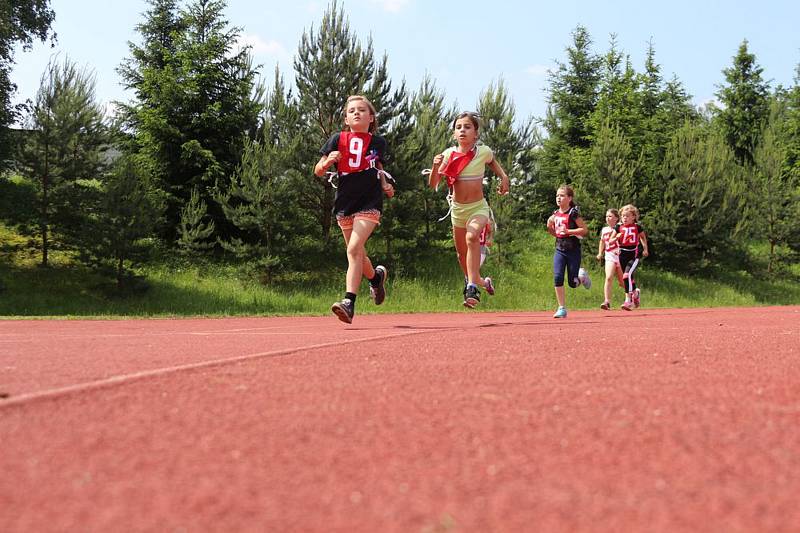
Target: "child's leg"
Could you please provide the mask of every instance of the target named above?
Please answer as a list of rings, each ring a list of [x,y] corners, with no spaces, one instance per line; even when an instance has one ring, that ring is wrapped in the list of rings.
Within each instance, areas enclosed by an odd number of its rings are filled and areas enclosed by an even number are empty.
[[[364,219],[356,219],[347,242],[348,267],[346,279],[346,291],[357,295],[359,286],[361,282],[362,275],[370,273],[365,271],[365,264],[369,264],[368,268],[374,277],[374,271],[365,251],[365,244],[377,225],[376,222]]]
[[[370,279],[374,277],[375,271],[370,259],[364,252],[364,257],[362,263],[362,269],[363,277]],[[344,238],[346,247],[349,245],[350,237],[352,233],[353,229],[351,228],[342,228]]]
[[[565,307],[564,273],[567,266],[567,257],[563,251],[556,250],[554,254],[553,262],[554,280],[555,292],[559,308],[560,307]]]
[[[614,281],[617,276],[619,269],[619,265],[615,262],[607,260],[605,266],[605,273],[606,275],[604,287],[604,294],[605,302],[611,303],[612,299],[613,288],[612,286]]]
[[[481,277],[480,272],[480,235],[488,220],[483,216],[474,216],[469,221],[467,225],[465,238],[467,251],[466,256],[466,267],[469,282],[479,286],[484,286],[484,281]]]
[[[467,260],[466,228],[461,228],[453,226],[453,238],[459,264],[466,279],[468,277]]]

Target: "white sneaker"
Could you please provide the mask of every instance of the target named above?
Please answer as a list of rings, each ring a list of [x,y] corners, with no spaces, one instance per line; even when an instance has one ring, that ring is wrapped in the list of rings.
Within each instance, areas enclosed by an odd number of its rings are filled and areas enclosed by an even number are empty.
[[[584,268],[579,268],[578,278],[581,283],[587,290],[591,288],[592,283],[588,273]]]

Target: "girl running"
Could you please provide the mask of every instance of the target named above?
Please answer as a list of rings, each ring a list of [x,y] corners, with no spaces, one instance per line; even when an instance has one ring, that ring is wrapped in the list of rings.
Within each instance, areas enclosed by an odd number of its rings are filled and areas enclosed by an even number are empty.
[[[547,231],[556,238],[556,243],[553,263],[555,292],[558,304],[558,308],[553,317],[558,318],[565,318],[567,314],[564,284],[564,272],[567,271],[567,282],[572,289],[582,284],[588,290],[591,286],[591,280],[586,270],[580,266],[581,262],[581,248],[580,239],[589,233],[587,225],[580,215],[578,207],[574,201],[574,190],[569,185],[562,185],[557,189],[556,198],[557,209],[549,218],[547,222]]]
[[[480,274],[481,247],[480,236],[484,228],[491,220],[492,214],[483,192],[483,180],[487,164],[501,180],[498,190],[498,194],[508,194],[510,187],[509,179],[489,147],[478,143],[480,123],[478,114],[470,112],[462,112],[453,121],[453,136],[458,146],[449,148],[434,157],[429,180],[430,187],[436,188],[444,175],[452,196],[450,213],[453,230],[453,238],[460,266],[465,277],[465,284],[463,305],[473,309],[480,301],[480,286],[484,287],[489,295],[495,294],[491,278],[482,278]]]
[[[612,286],[615,278],[615,276],[620,286],[624,288],[622,268],[620,267],[619,252],[619,243],[617,239],[611,238],[617,235],[614,229],[620,218],[618,209],[609,209],[605,214],[606,225],[601,232],[597,257],[598,261],[604,261],[605,271],[604,300],[600,307],[605,310],[611,309]]]
[[[365,96],[355,95],[348,98],[344,108],[345,130],[332,136],[320,150],[322,156],[315,166],[314,173],[321,178],[330,166],[336,163],[339,182],[334,203],[334,213],[343,234],[347,251],[348,263],[346,278],[346,291],[343,299],[333,304],[331,310],[342,321],[349,324],[353,320],[357,295],[362,276],[369,280],[370,294],[377,306],[385,300],[385,287],[388,271],[384,265],[373,266],[365,250],[366,242],[380,221],[384,193],[390,198],[394,193],[394,188],[387,181],[388,174],[382,171],[382,162],[386,158],[387,145],[384,138],[374,134],[377,126],[375,107]]]
[[[625,302],[621,306],[623,310],[629,311],[640,306],[640,290],[635,286],[634,275],[640,261],[640,245],[641,247],[641,257],[649,256],[646,233],[639,223],[639,210],[634,206],[629,204],[620,209],[621,221],[615,227],[616,235],[611,238],[619,241],[620,249],[620,265],[624,273],[623,278],[625,286],[626,296]]]

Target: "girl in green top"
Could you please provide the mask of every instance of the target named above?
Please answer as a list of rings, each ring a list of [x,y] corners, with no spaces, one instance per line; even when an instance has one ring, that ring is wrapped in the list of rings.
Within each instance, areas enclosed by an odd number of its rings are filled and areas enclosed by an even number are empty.
[[[465,277],[464,306],[474,308],[480,301],[480,293],[479,286],[483,286],[490,295],[495,293],[491,278],[482,278],[480,274],[480,234],[491,218],[491,211],[484,196],[483,183],[485,168],[487,164],[501,180],[498,190],[498,194],[507,194],[511,186],[508,177],[488,146],[477,144],[479,135],[479,118],[477,114],[469,112],[463,112],[456,117],[453,124],[453,135],[458,144],[435,156],[429,178],[429,186],[436,188],[444,175],[450,188],[451,202],[451,217],[454,241],[460,265]]]

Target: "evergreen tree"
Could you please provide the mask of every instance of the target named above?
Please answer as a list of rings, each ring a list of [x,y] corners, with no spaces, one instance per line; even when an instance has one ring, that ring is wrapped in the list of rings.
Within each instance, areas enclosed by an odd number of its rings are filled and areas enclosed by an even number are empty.
[[[85,70],[80,70],[68,59],[59,65],[51,61],[41,79],[41,83],[26,124],[30,132],[20,154],[22,173],[35,184],[39,203],[38,218],[43,267],[48,265],[51,229],[68,234],[81,224],[80,214],[84,211],[84,182],[99,179],[103,167],[102,152],[108,139],[102,107],[95,101],[95,83],[93,75]]]
[[[247,49],[235,49],[241,30],[235,27],[229,28],[223,13],[226,3],[222,0],[195,0],[176,14],[176,3],[166,0],[153,0],[145,22],[138,27],[144,42],[142,46],[130,45],[131,57],[119,68],[126,87],[134,90],[137,99],[126,108],[129,121],[135,132],[134,151],[141,154],[168,196],[167,225],[163,233],[170,238],[176,234],[181,211],[195,188],[199,190],[203,201],[208,205],[217,230],[223,231],[227,227],[223,216],[211,199],[218,194],[217,187],[224,186],[241,158],[244,135],[255,136],[261,104],[255,81],[256,72]]]
[[[800,243],[800,230],[797,225],[797,221],[800,217],[800,181],[790,172],[785,172],[785,163],[787,156],[786,138],[783,129],[786,119],[786,104],[776,97],[770,107],[770,115],[763,132],[760,136],[761,141],[754,151],[754,164],[751,178],[747,188],[747,208],[748,218],[753,226],[753,237],[757,239],[766,239],[770,247],[769,259],[767,271],[771,272],[780,258],[779,249],[787,245]]]
[[[49,0],[0,0],[0,172],[9,165],[15,140],[8,127],[21,117],[23,105],[12,106],[11,101],[17,87],[11,79],[11,73],[15,60],[15,47],[20,43],[24,52],[31,49],[34,40],[45,42],[50,34],[51,26],[55,18],[55,12],[51,9]]]
[[[438,221],[447,211],[446,195],[442,190],[434,191],[427,186],[427,176],[421,174],[422,170],[429,167],[435,154],[441,153],[452,141],[452,119],[457,113],[454,107],[446,108],[444,94],[429,76],[425,76],[417,90],[410,99],[410,116],[408,123],[412,128],[404,143],[394,149],[393,162],[399,170],[396,174],[399,181],[399,193],[394,200],[399,215],[405,217],[401,219],[404,227],[412,233],[407,236],[407,258],[414,254],[428,249],[434,240],[449,239],[450,227],[447,223]]]
[[[527,206],[516,202],[514,198],[523,198],[529,195],[528,169],[524,165],[524,157],[533,148],[535,141],[533,122],[529,119],[516,126],[516,108],[502,78],[496,84],[492,83],[480,96],[477,108],[481,117],[480,141],[492,148],[495,157],[509,176],[512,190],[509,195],[502,196],[497,193],[498,178],[491,180],[486,192],[497,224],[500,229],[495,236],[495,242],[500,243],[509,242],[520,229],[529,226]],[[507,258],[506,247],[497,248],[501,259]]]
[[[661,263],[680,270],[699,270],[740,252],[735,238],[743,227],[744,183],[741,167],[737,164],[732,151],[720,134],[697,125],[686,124],[675,133],[667,150],[661,176],[666,185],[661,203],[651,213],[644,213],[644,220],[651,242],[666,252],[657,258]]]
[[[605,211],[613,207],[618,208],[629,202],[641,207],[637,193],[639,172],[643,165],[642,156],[637,157],[633,148],[619,125],[607,120],[596,134],[594,144],[591,151],[592,172],[587,176],[580,176],[575,183],[581,194],[581,207],[584,218],[598,230],[602,227]]]
[[[591,129],[588,123],[591,114],[594,110],[598,99],[602,60],[591,49],[592,41],[587,29],[579,25],[572,33],[573,42],[566,50],[568,57],[567,63],[557,62],[558,69],[550,74],[550,83],[549,107],[545,125],[551,137],[562,140],[570,147],[588,148],[590,144],[589,138]]]
[[[748,51],[748,41],[744,40],[740,45],[731,67],[723,70],[727,85],[722,85],[717,95],[724,107],[716,113],[724,136],[740,164],[749,165],[753,163],[753,151],[758,142],[758,137],[769,114],[768,103],[768,83],[762,80],[763,69],[757,64],[755,55]]]
[[[544,143],[544,150],[539,160],[544,189],[554,189],[561,183],[569,183],[576,172],[582,172],[590,166],[588,150],[591,145],[591,127],[590,120],[596,106],[600,88],[602,61],[591,49],[592,41],[586,28],[579,25],[572,33],[572,44],[566,50],[568,57],[567,63],[557,62],[558,68],[550,74],[549,82],[548,111],[543,123],[548,135]]]
[[[115,161],[113,170],[102,180],[99,188],[86,191],[86,196],[92,198],[92,208],[86,211],[79,229],[73,236],[82,243],[79,256],[83,262],[104,273],[110,273],[116,280],[118,289],[124,288],[132,279],[132,268],[147,260],[155,230],[161,222],[164,209],[163,193],[156,188],[153,179],[133,157],[125,156]]]
[[[211,238],[214,233],[214,220],[208,220],[208,212],[207,205],[201,198],[198,190],[194,189],[189,200],[182,210],[179,233],[177,244],[180,251],[186,256],[206,252],[212,248],[214,244]]]

